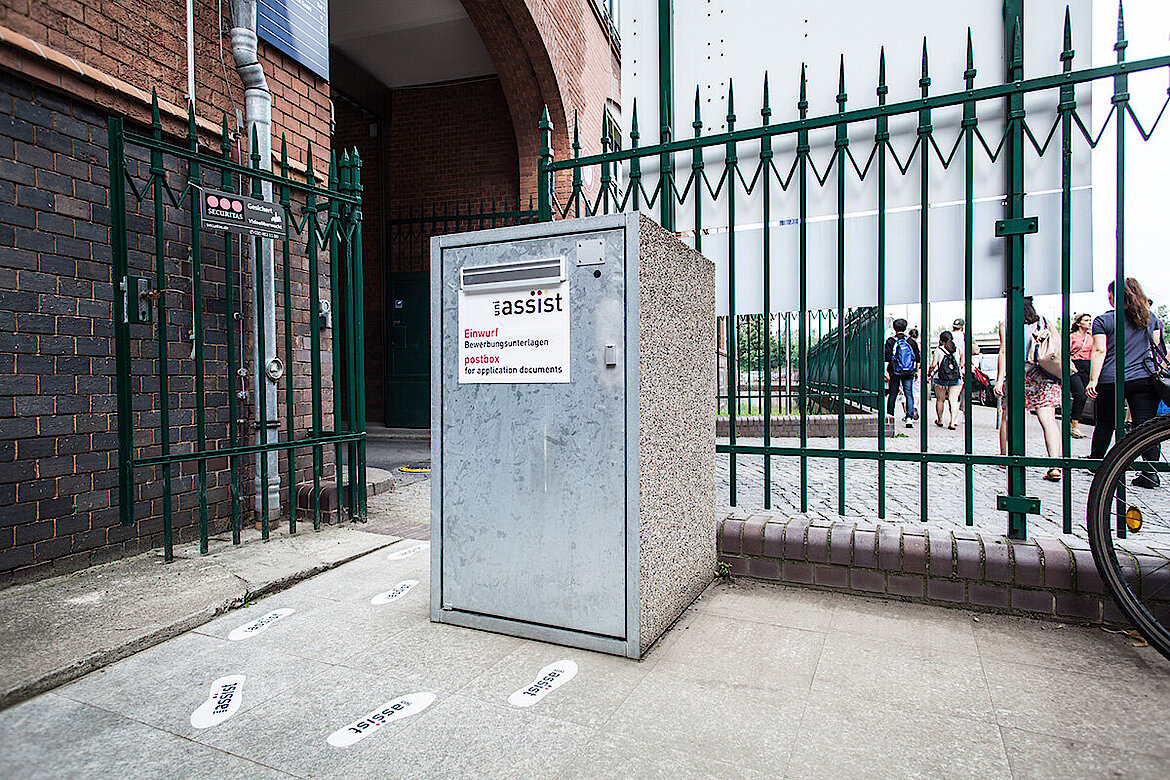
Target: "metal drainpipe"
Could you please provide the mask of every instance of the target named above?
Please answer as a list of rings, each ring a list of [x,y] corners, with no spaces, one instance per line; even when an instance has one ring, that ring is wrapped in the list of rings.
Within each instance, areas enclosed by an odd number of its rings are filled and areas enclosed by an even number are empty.
[[[271,122],[271,96],[263,70],[257,55],[256,0],[234,0],[232,7],[231,49],[236,68],[245,89],[245,115],[248,144],[254,126],[257,134],[261,169],[272,171]],[[264,281],[261,302],[252,301],[254,310],[262,316],[253,318],[253,346],[251,371],[257,366],[257,328],[263,325],[265,353],[262,362],[266,367],[276,356],[275,270],[273,242],[267,238],[260,242]],[[259,518],[263,486],[260,481],[261,458],[267,458],[268,484],[268,501],[270,516],[280,512],[280,488],[279,455],[276,451],[258,454],[255,481],[256,511]],[[260,392],[265,393],[268,422],[278,419],[276,383],[262,374],[256,378],[257,393],[256,406],[256,443],[261,445],[260,416]],[[270,182],[262,182],[262,198],[272,200],[272,186]],[[254,298],[254,285],[248,285],[250,295]]]

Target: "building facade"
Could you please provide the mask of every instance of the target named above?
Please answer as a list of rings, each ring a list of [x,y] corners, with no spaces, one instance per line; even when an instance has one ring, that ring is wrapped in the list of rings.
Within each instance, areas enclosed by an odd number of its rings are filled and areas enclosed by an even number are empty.
[[[116,386],[108,118],[121,117],[128,129],[151,133],[152,90],[158,94],[158,130],[178,148],[188,143],[186,5],[179,0],[1,0],[0,5],[0,426],[0,583],[60,573],[159,546],[165,502],[170,505],[176,540],[195,538],[202,503],[213,532],[225,530],[233,504],[250,518],[254,511],[253,458],[237,458],[243,490],[233,491],[226,459],[210,460],[204,477],[189,463],[173,467],[166,501],[157,465],[138,470],[134,480],[135,523],[119,524],[118,416]],[[453,0],[449,2],[331,3],[328,79],[261,36],[257,53],[272,95],[272,133],[277,154],[284,139],[291,175],[303,181],[309,168],[324,179],[331,149],[360,152],[362,171],[367,419],[371,425],[425,425],[397,411],[410,402],[427,409],[425,377],[406,364],[426,343],[402,314],[425,312],[426,236],[489,224],[484,215],[524,212],[536,186],[537,121],[545,104],[553,118],[556,156],[571,155],[570,124],[579,115],[586,152],[596,150],[605,113],[618,111],[619,44],[602,6],[590,0]],[[193,447],[197,431],[191,236],[182,204],[164,207],[162,220],[152,224],[149,199],[126,205],[125,226],[131,266],[150,269],[151,241],[161,237],[165,265],[169,388],[160,394],[158,346],[141,337],[134,346],[134,448],[152,453],[164,427],[175,448]],[[236,113],[244,108],[244,89],[231,57],[230,2],[194,1],[192,24],[196,134],[203,149],[219,152],[226,118],[228,156],[247,165],[248,135]],[[206,237],[198,295],[207,313],[200,334],[206,360],[204,437],[208,448],[242,445],[250,433],[230,441],[226,397],[243,392],[254,403],[252,379],[227,377],[228,331],[235,328],[242,362],[254,338],[249,324],[230,322],[224,302],[231,288],[246,320],[251,275],[225,276],[222,243]],[[281,395],[275,411],[283,431],[289,413],[298,432],[311,425],[307,370],[310,364],[307,258],[303,252],[290,263],[289,332],[296,344],[287,369],[297,394],[290,408]],[[152,174],[150,153],[126,148],[127,188],[144,188]],[[279,496],[306,477],[310,454],[302,451],[280,471]],[[323,413],[332,417],[331,340],[322,330]],[[163,176],[178,194],[189,171],[176,155]],[[278,297],[276,334],[284,344],[284,299]],[[405,229],[416,232],[410,249],[393,244]],[[475,206],[479,222],[451,219]],[[160,425],[160,395],[165,395],[170,420]],[[326,472],[334,456],[326,447]]]

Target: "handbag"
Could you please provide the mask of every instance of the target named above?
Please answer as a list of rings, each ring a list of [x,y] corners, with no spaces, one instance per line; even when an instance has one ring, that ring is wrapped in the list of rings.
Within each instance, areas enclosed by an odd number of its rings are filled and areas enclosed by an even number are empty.
[[[1150,343],[1150,354],[1148,358],[1151,364],[1151,378],[1161,402],[1170,405],[1170,362],[1163,338],[1162,343],[1155,343],[1152,334],[1152,321],[1147,331]]]
[[[1042,318],[1032,334],[1033,345],[1030,363],[1032,363],[1033,367],[1052,381],[1060,382],[1063,373],[1062,358],[1058,346],[1054,340],[1046,322]]]

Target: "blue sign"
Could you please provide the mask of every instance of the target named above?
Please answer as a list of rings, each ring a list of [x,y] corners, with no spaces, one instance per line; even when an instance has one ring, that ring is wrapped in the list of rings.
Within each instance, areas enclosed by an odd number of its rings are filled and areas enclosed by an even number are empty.
[[[328,21],[328,0],[257,0],[257,30],[260,37],[325,79],[329,79]]]

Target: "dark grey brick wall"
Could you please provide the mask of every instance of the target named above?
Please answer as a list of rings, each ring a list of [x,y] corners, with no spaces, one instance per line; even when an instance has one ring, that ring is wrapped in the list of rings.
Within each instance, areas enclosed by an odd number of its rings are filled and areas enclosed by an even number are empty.
[[[127,528],[118,524],[117,441],[106,116],[80,102],[7,73],[0,73],[0,583],[68,571],[161,545],[163,480],[160,467],[136,473],[136,525]],[[164,227],[168,304],[167,330],[171,435],[176,451],[192,451],[195,441],[194,363],[191,353],[192,314],[190,240],[186,211],[167,205]],[[228,446],[225,280],[222,239],[203,241],[207,421],[205,431],[209,448]],[[149,326],[134,326],[132,352],[136,452],[139,457],[160,454],[158,348]],[[307,277],[304,258],[297,258],[293,269],[295,358],[288,375],[295,378],[297,425],[303,437],[309,414]],[[139,203],[128,189],[128,242],[131,271],[153,276],[154,233],[151,201]],[[190,463],[172,467],[176,540],[195,538],[198,515],[197,466]],[[213,530],[225,530],[230,514],[230,478],[224,458],[209,464],[208,501]],[[144,151],[127,148],[129,174],[140,189],[150,176]],[[242,511],[247,518],[252,490],[250,459],[241,459]],[[167,181],[181,194],[186,170],[169,158]],[[327,427],[332,429],[329,356],[323,356]],[[246,309],[251,278],[245,273],[237,290],[237,305]],[[303,479],[312,460],[308,452],[298,455],[298,476]],[[243,406],[241,417],[251,418],[249,407]],[[284,345],[282,324],[277,343]]]

